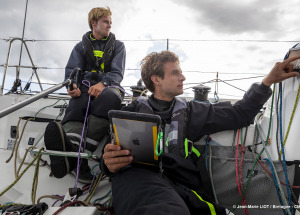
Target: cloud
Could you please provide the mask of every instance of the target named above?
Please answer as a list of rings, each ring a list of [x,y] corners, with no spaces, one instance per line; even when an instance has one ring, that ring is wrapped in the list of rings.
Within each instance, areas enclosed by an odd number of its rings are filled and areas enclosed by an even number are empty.
[[[113,23],[116,23],[116,27],[113,26],[112,31],[118,35],[118,25],[122,26],[125,21],[124,17],[129,13],[133,13],[134,7],[131,6],[132,0],[127,1],[121,4],[115,0],[92,0],[82,1],[66,0],[62,1],[58,0],[46,1],[32,0],[28,0],[28,4],[24,38],[31,40],[71,40],[69,41],[43,41],[27,42],[28,47],[35,66],[53,68],[64,68],[67,62],[71,52],[76,43],[80,41],[83,34],[89,30],[88,23],[88,12],[94,7],[109,6],[113,14]],[[11,37],[22,37],[23,25],[26,5],[26,1],[10,0],[5,0],[1,2],[0,13],[0,24],[1,28],[0,35],[0,39],[7,39]],[[41,69],[37,71],[42,82],[51,83],[61,83],[64,79],[64,69]],[[9,65],[16,65],[19,61],[20,50],[21,42],[13,42],[12,51],[10,57]],[[2,40],[0,42],[0,65],[4,64],[6,60],[9,43]],[[22,65],[32,65],[27,55],[25,48],[23,46]],[[23,69],[21,77],[23,81],[27,81],[31,74],[31,69]],[[15,78],[15,68],[9,68],[6,76]],[[0,67],[0,72],[4,71],[4,67]],[[34,76],[33,80],[36,81]],[[129,8],[126,10],[123,8]]]
[[[116,34],[117,39],[123,40],[127,49],[126,69],[138,69],[140,61],[150,52],[165,50],[169,38],[169,49],[177,54],[181,61],[181,66],[184,71],[202,71],[206,74],[200,73],[195,77],[195,73],[188,73],[186,83],[201,80],[206,81],[215,78],[214,72],[218,71],[224,73],[244,73],[242,72],[265,73],[271,69],[275,62],[281,60],[286,52],[294,43],[269,43],[235,42],[233,39],[294,40],[300,30],[298,23],[299,15],[297,9],[299,3],[293,0],[283,1],[233,0],[229,1],[203,0],[128,0],[124,1],[114,0],[88,0],[84,1],[76,0],[54,0],[50,1],[28,0],[28,9],[25,33],[25,39],[46,40],[73,40],[71,41],[46,41],[27,42],[35,65],[40,67],[59,68],[64,68],[67,62],[73,47],[89,29],[86,16],[92,7],[109,6],[112,11],[112,32]],[[21,37],[22,33],[26,1],[14,0],[2,0],[0,10],[0,38]],[[64,69],[52,69],[44,70],[40,69],[38,73],[42,82],[60,83],[64,78]],[[128,86],[135,84],[140,77],[140,70],[126,70],[122,84]],[[0,65],[5,63],[9,42],[0,40]],[[19,58],[20,43],[16,43],[12,51],[10,64],[18,64]],[[22,80],[27,81],[31,74],[31,69],[26,69],[22,76]],[[24,48],[22,64],[31,65]],[[203,39],[226,39],[233,42],[200,41]],[[8,76],[12,79],[15,74],[16,68],[9,68]],[[0,67],[0,76],[4,68]]]
[[[272,5],[276,5],[277,1],[273,1],[272,4],[267,4],[260,1],[254,1],[246,3],[243,1],[237,1],[239,2],[231,1],[203,0],[200,1],[196,0],[187,0],[183,1],[179,0],[172,0],[177,3],[184,5],[194,11],[194,15],[197,17],[196,20],[200,25],[205,25],[209,28],[215,32],[219,33],[232,34],[238,34],[256,32],[262,32],[275,31],[279,30],[278,22],[279,20],[279,9],[276,7],[272,7]]]

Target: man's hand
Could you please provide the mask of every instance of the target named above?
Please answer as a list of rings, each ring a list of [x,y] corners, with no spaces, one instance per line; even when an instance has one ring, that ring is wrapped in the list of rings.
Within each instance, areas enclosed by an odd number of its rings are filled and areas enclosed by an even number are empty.
[[[102,156],[104,160],[105,165],[106,165],[110,172],[115,173],[119,171],[122,168],[128,165],[132,162],[133,158],[134,157],[130,155],[130,151],[128,150],[121,150],[121,147],[110,143],[105,146],[103,156]]]
[[[105,87],[101,82],[99,83],[94,85],[89,88],[88,94],[90,94],[90,95],[95,97],[96,98],[97,98]]]
[[[68,87],[67,91],[69,95],[73,98],[78,97],[81,95],[81,92],[79,88],[77,88],[77,85],[73,83],[73,88],[75,88],[71,91],[69,87]]]
[[[268,75],[264,78],[262,82],[267,86],[271,86],[272,84],[277,83],[289,78],[297,76],[300,76],[300,75],[298,72],[294,72],[293,69],[293,65],[289,63],[297,59],[300,59],[300,56],[296,56],[296,57],[289,58],[284,61],[280,63],[281,62],[276,63],[275,65]]]

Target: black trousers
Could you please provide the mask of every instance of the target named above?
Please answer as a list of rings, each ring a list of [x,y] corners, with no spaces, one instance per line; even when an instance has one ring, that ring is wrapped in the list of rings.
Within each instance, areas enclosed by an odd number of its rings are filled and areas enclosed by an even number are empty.
[[[130,167],[120,171],[113,179],[112,184],[113,205],[116,215],[153,215],[160,215],[164,214],[169,215],[189,215],[190,213],[187,206],[183,200],[168,181],[160,176],[159,174],[145,169],[135,168]]]
[[[123,97],[119,90],[115,88],[105,88],[102,92],[99,97],[95,99],[91,98],[89,113],[98,117],[108,119],[108,111],[115,109],[117,110],[121,108],[121,104]],[[80,88],[81,92],[81,96],[76,98],[71,98],[64,117],[62,124],[64,124],[69,121],[77,121],[84,122],[84,119],[86,112],[88,101],[89,94],[87,93],[88,89],[85,85]]]

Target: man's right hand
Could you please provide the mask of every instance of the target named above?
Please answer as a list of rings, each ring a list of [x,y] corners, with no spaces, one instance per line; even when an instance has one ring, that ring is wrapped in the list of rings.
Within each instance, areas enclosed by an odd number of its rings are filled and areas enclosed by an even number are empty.
[[[73,83],[73,90],[71,91],[69,87],[68,87],[67,91],[69,95],[73,98],[78,97],[81,95],[81,92],[79,88],[77,88],[77,85]]]
[[[110,172],[112,173],[116,173],[117,172],[122,168],[128,165],[132,162],[133,158],[134,157],[130,155],[130,151],[128,150],[122,150],[120,146],[110,143],[105,146],[103,156],[102,155],[105,164]]]

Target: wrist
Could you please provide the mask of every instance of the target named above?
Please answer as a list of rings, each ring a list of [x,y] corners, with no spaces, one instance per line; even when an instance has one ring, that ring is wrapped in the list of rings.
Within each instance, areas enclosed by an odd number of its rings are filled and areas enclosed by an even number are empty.
[[[262,81],[262,85],[263,84],[266,86],[270,87],[273,83],[269,80],[268,79],[266,76]]]
[[[109,86],[109,83],[107,81],[103,80],[99,83],[103,83],[101,84],[105,87]]]

